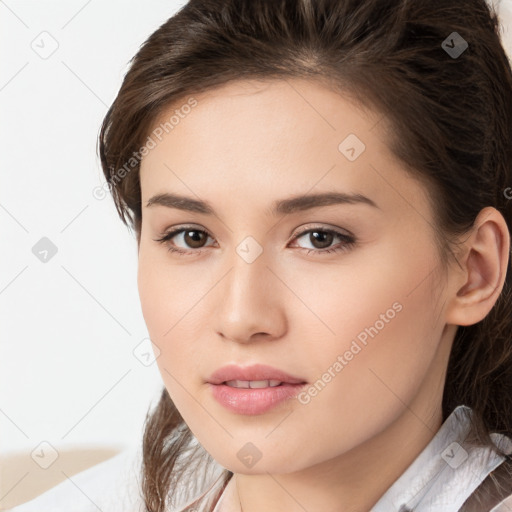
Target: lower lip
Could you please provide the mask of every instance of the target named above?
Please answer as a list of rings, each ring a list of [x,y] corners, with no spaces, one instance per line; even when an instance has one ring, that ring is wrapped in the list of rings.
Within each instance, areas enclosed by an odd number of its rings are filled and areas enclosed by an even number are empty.
[[[262,414],[276,406],[285,400],[295,398],[306,383],[298,384],[283,384],[275,387],[257,388],[236,388],[223,384],[216,385],[209,383],[211,389],[214,397],[219,403],[231,411],[239,414],[252,415]]]

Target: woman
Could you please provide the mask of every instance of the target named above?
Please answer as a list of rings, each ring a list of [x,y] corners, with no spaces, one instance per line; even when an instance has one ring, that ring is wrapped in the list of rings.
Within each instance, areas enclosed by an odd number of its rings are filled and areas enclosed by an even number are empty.
[[[512,511],[512,299],[510,249],[512,219],[512,71],[499,37],[497,13],[482,0],[426,2],[359,0],[316,1],[192,0],[148,38],[133,60],[118,95],[105,117],[99,140],[101,163],[121,219],[135,230],[139,257],[138,284],[142,309],[165,386],[158,405],[146,422],[141,463],[140,500],[129,505],[148,511],[180,510],[237,511]]]

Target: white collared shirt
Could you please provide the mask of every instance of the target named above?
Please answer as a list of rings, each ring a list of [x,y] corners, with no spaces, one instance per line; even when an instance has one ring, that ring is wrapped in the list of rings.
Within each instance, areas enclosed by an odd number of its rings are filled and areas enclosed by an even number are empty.
[[[405,471],[379,500],[371,512],[385,512],[410,510],[416,512],[458,512],[466,500],[488,475],[506,459],[496,454],[490,447],[478,447],[467,445],[466,440],[470,429],[469,419],[471,408],[459,404],[450,415],[430,442]],[[512,440],[505,436],[493,433],[489,436],[506,453],[512,453]],[[500,506],[493,507],[492,512],[512,512],[512,507],[507,508],[502,500]],[[512,504],[512,495],[508,500],[508,505]]]

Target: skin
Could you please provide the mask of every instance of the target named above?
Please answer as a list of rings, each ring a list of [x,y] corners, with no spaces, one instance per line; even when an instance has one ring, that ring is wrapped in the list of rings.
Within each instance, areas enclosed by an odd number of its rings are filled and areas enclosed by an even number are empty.
[[[433,215],[426,190],[387,149],[381,115],[360,107],[318,83],[296,79],[284,81],[240,81],[194,96],[199,104],[143,158],[141,167],[142,221],[139,244],[138,285],[143,315],[152,341],[161,350],[157,363],[168,392],[196,438],[219,463],[236,474],[229,484],[222,510],[239,511],[236,482],[244,512],[320,510],[342,512],[368,511],[427,445],[442,424],[441,403],[449,352],[458,325],[470,325],[481,320],[493,306],[503,286],[510,243],[506,222],[494,208],[482,209],[473,230],[464,237],[458,264],[442,268],[434,240]],[[206,380],[214,370],[226,364],[266,363],[314,383],[346,352],[357,335],[376,322],[396,302],[403,307],[306,405],[290,399],[264,414],[249,416],[228,411],[213,398]],[[333,191],[364,194],[378,205],[338,204],[285,215],[271,216],[271,202],[300,194]],[[146,206],[150,197],[167,191],[210,202],[216,213],[210,216],[157,205]],[[343,240],[335,237],[321,245],[308,235],[295,236],[306,227],[347,231],[357,238],[354,245],[338,252],[320,254],[323,248],[343,247]],[[154,241],[172,228],[189,224],[212,233],[199,244],[179,234],[166,244]],[[357,159],[350,162],[337,147],[352,132],[367,146]],[[250,264],[238,255],[235,248],[248,236],[254,237],[263,252]],[[261,459],[249,469],[236,454],[249,441],[261,452]],[[196,253],[180,256],[167,251],[171,245]],[[175,105],[156,124],[170,117]]]

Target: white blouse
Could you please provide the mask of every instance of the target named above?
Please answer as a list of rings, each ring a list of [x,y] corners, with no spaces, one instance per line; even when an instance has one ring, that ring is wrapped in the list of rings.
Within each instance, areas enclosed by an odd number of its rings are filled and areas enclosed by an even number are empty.
[[[450,415],[430,442],[405,471],[391,486],[369,512],[458,512],[466,500],[492,471],[499,467],[505,459],[497,454],[489,447],[477,447],[466,442],[470,426],[469,422],[470,408],[460,404]],[[140,477],[141,447],[131,447],[112,458],[73,476],[25,504],[12,508],[9,512],[144,512],[144,507],[140,492]],[[181,489],[183,499],[179,500],[180,506],[168,512],[177,512],[201,495],[215,497],[221,489],[222,480],[218,478],[225,469],[213,460],[213,472],[209,473],[206,487],[197,483],[196,479],[189,477],[186,488]],[[227,484],[214,508],[214,512],[240,512],[233,477]],[[491,509],[474,509],[480,512],[512,512],[512,493]],[[512,453],[512,439],[500,434],[492,433],[491,438],[506,454]],[[231,502],[236,503],[233,509],[227,505]]]

